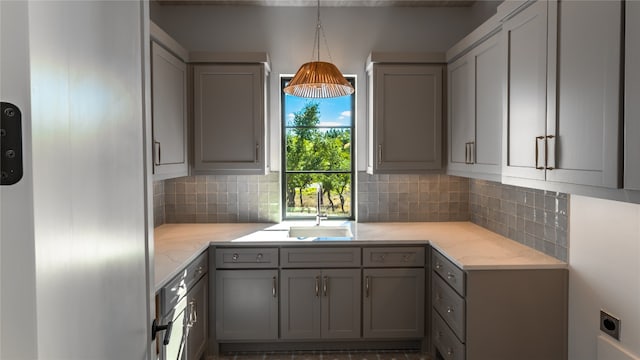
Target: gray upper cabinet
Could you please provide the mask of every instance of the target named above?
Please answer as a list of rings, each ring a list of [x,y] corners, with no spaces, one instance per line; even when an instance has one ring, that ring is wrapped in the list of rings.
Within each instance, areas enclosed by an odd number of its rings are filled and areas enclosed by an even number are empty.
[[[187,88],[187,67],[185,62],[180,58],[167,50],[153,40],[151,44],[152,112],[153,154],[154,168],[154,179],[158,180],[188,175]]]
[[[544,154],[540,158],[536,152],[539,146],[536,137],[546,135],[546,110],[547,60],[547,1],[538,1],[522,11],[504,23],[503,28],[503,38],[506,43],[507,57],[507,85],[508,101],[504,126],[503,166],[502,175],[532,179],[545,180],[544,172],[537,169],[536,161],[541,164],[544,160]]]
[[[363,294],[363,338],[422,338],[424,334],[425,282],[425,273],[424,268],[403,269],[363,269],[364,285]]]
[[[417,64],[396,64],[372,63],[367,67],[368,77],[367,89],[368,93],[368,137],[367,173],[411,173],[442,169],[442,77],[443,67],[439,65]]]
[[[467,53],[448,65],[449,164],[448,169],[449,174],[492,180],[500,180],[502,154],[501,149],[504,70],[504,56],[498,34],[493,35],[475,46]]]
[[[280,304],[281,310],[281,339],[360,339],[360,282],[360,269],[283,269],[281,273],[282,283],[281,287],[282,295]]]
[[[216,311],[216,337],[217,341],[232,340],[273,340],[278,338],[278,270],[262,269],[260,270],[216,270],[216,281],[215,303]]]
[[[267,114],[266,87],[269,69],[266,64],[200,64],[194,66],[194,157],[193,174],[265,174],[267,170]]]
[[[624,101],[625,127],[625,142],[624,187],[627,189],[640,190],[640,79],[640,46],[640,2],[628,1],[625,4],[626,21],[625,50],[625,97]]]
[[[538,1],[505,22],[504,26],[508,57],[508,103],[505,127],[505,165],[502,173],[507,177],[524,178],[602,187],[617,188],[621,184],[620,150],[620,101],[622,10],[620,1],[600,1],[584,2],[564,1],[554,2]]]

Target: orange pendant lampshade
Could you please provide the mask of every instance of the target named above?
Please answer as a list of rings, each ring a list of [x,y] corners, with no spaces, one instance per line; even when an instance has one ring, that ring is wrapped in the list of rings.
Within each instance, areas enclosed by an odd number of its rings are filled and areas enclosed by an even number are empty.
[[[335,65],[329,62],[324,62],[320,61],[320,34],[325,35],[320,21],[319,8],[319,0],[318,1],[318,14],[314,51],[317,44],[317,61],[308,62],[302,65],[288,85],[282,90],[286,93],[294,96],[308,98],[327,98],[338,97],[352,94],[354,90],[353,86],[344,77]]]

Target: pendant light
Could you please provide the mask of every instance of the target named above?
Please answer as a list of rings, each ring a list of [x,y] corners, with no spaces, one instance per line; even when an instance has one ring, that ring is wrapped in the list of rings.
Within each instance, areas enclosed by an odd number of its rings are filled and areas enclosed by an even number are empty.
[[[354,90],[353,86],[347,81],[337,67],[331,63],[320,61],[320,37],[321,33],[328,51],[328,46],[322,25],[320,19],[320,0],[317,0],[317,23],[312,56],[313,59],[317,49],[317,61],[308,62],[302,65],[288,85],[282,90],[288,94],[299,97],[312,98],[327,98],[338,97],[352,94]]]

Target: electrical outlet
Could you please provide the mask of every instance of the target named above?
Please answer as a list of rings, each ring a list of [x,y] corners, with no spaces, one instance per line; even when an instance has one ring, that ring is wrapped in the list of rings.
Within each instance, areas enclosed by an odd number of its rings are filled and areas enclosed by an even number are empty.
[[[602,310],[600,312],[600,330],[619,341],[621,320]]]

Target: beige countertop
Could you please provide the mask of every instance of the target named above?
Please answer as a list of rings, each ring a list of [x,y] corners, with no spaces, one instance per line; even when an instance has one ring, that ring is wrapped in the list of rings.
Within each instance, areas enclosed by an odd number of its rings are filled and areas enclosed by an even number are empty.
[[[158,290],[212,243],[222,246],[290,245],[302,246],[304,244],[320,245],[351,244],[363,245],[368,243],[377,244],[388,242],[397,244],[414,242],[429,243],[464,270],[567,268],[566,263],[485,229],[470,222],[419,222],[415,223],[352,223],[353,239],[336,241],[304,241],[287,238],[282,224],[253,223],[241,224],[166,224],[156,228],[154,234],[155,258],[155,289]]]

